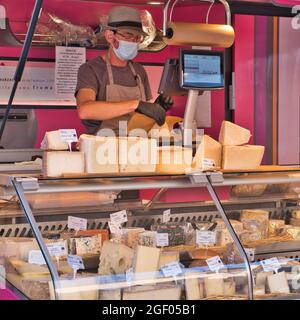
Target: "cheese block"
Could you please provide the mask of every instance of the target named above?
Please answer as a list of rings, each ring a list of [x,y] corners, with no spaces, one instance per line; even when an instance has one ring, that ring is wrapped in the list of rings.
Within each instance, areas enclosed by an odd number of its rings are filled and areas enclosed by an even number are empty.
[[[123,300],[176,300],[180,300],[181,294],[181,286],[164,286],[160,285],[162,286],[143,286],[126,289],[124,289],[123,296]]]
[[[224,278],[221,274],[219,275],[215,275],[206,277],[204,280],[206,296],[207,298],[219,296],[223,296],[224,294]]]
[[[128,122],[127,129],[128,135],[135,135],[134,132],[130,132],[133,130],[138,129],[139,132],[141,128],[142,129],[147,132],[154,126],[155,122],[155,120],[143,114],[136,112],[134,112]]]
[[[49,152],[44,152],[43,159],[43,171],[45,176],[50,177],[59,177],[65,174],[80,174],[84,173],[85,162],[84,159],[84,154],[81,152],[56,151],[51,151]]]
[[[77,235],[80,236],[86,236],[101,235],[102,244],[105,242],[103,241],[109,240],[109,233],[107,229],[90,229],[88,230],[81,230],[77,231]]]
[[[183,174],[191,170],[192,160],[192,148],[185,148],[178,146],[163,146],[158,148],[159,150],[159,154],[158,163],[156,167],[156,172],[160,173],[171,174]]]
[[[201,140],[196,152],[192,165],[193,169],[206,170],[216,169],[220,169],[221,168],[222,146],[221,144],[209,136],[208,135],[204,135]]]
[[[121,289],[113,289],[109,290],[100,290],[99,293],[99,300],[121,300]]]
[[[94,254],[99,254],[101,250],[102,244],[101,235],[98,234],[90,237],[86,236],[87,237],[80,237],[70,238],[69,243],[70,253],[73,254],[77,255]]]
[[[265,287],[267,283],[267,279],[268,277],[273,275],[273,272],[271,271],[267,271],[269,272],[259,272],[256,274],[255,281],[255,285],[258,286],[263,286],[265,289]]]
[[[248,143],[251,137],[251,133],[249,130],[228,121],[223,121],[222,123],[220,132],[219,137],[219,142],[223,145],[232,146],[236,146],[243,145]]]
[[[264,146],[248,145],[243,146],[223,146],[222,157],[222,169],[227,170],[238,170],[257,169],[260,165],[262,161],[264,153],[265,148]]]
[[[94,136],[84,134],[80,136],[79,143],[80,141],[80,151],[84,153],[85,161],[85,169],[86,173],[119,173],[118,144],[118,138],[114,137]]]
[[[145,231],[138,234],[138,244],[142,246],[155,247],[156,247],[156,231]]]
[[[234,281],[232,280],[234,279],[228,279],[224,281],[224,296],[235,296],[236,292],[236,286]]]
[[[277,235],[280,228],[285,225],[285,221],[283,220],[275,219],[271,219],[273,220],[269,220],[268,236],[271,237],[273,237]]]
[[[151,129],[148,133],[148,136],[155,139],[163,138],[168,139],[173,136],[174,136],[174,133],[172,131],[175,124],[179,122],[182,122],[183,120],[182,118],[174,116],[166,116],[166,118],[165,123],[161,126],[155,123]]]
[[[45,135],[41,144],[41,149],[46,150],[68,150],[69,148],[68,143],[63,141],[62,141],[59,130],[54,130],[56,131],[47,131],[45,134]]]
[[[179,262],[179,252],[177,251],[164,251],[166,252],[161,252],[159,260],[159,265],[158,267],[159,269],[164,265],[168,264],[172,262]]]
[[[100,258],[98,273],[102,275],[120,274],[124,273],[132,266],[134,254],[134,250],[124,245],[116,243],[109,241],[105,241],[102,248]]]
[[[122,229],[122,234],[112,234],[110,238],[114,240],[114,242],[121,243],[131,248],[135,248],[138,244],[139,240],[139,234],[145,231],[145,229],[143,228],[126,228]]]
[[[50,275],[48,267],[35,264],[30,264],[24,261],[16,259],[9,259],[9,262],[11,265],[17,272],[20,275],[24,278],[29,279],[37,278],[46,277]]]
[[[264,239],[264,238],[260,232],[256,232],[244,231],[239,236],[240,239],[243,244],[244,244],[257,241]]]
[[[260,234],[261,238],[265,238],[268,236],[269,220],[269,212],[265,210],[243,210],[240,215],[240,219],[243,224],[244,229],[251,232]]]
[[[265,191],[268,185],[266,184],[254,184],[252,185],[239,185],[233,186],[231,190],[231,194],[236,197],[257,197],[262,195]]]
[[[158,248],[149,247],[143,246],[137,246],[136,253],[134,261],[134,273],[154,272],[158,271],[159,267],[160,254],[161,250]]]
[[[157,143],[155,139],[151,139],[136,137],[119,137],[119,156],[120,172],[127,173],[133,173],[140,172],[144,173],[151,172],[155,172],[156,167],[158,160],[158,152]]]
[[[290,293],[290,291],[287,280],[286,273],[284,271],[267,277],[269,288],[271,293],[282,293],[286,294]]]
[[[300,210],[296,210],[292,212],[292,218],[296,219],[300,219]]]
[[[28,256],[30,251],[33,250],[38,250],[39,248],[37,243],[35,239],[33,238],[29,238],[23,237],[25,238],[9,237],[3,237],[5,238],[0,238],[0,257],[9,258],[14,258],[28,262]]]
[[[237,232],[242,232],[243,230],[243,223],[237,220],[231,219],[230,218],[230,222],[232,226],[236,233]],[[216,230],[226,229],[225,223],[223,219],[216,219],[213,221],[217,223]]]
[[[204,298],[204,287],[202,283],[200,282],[199,278],[199,274],[195,273],[190,273],[186,275],[185,284],[185,290],[186,300],[199,300]]]

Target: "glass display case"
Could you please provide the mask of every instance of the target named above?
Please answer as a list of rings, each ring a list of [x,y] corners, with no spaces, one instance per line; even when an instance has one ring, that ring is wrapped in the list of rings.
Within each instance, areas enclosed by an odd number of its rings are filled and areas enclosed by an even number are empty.
[[[0,211],[1,222],[0,254],[3,286],[12,291],[20,298],[30,299],[161,300],[244,299],[293,299],[299,297],[300,277],[300,216],[299,201],[300,171],[280,171],[270,172],[225,173],[217,172],[194,172],[189,175],[167,176],[97,177],[45,179],[38,176],[2,175],[0,179],[2,201]],[[175,188],[196,188],[200,192],[207,190],[211,198],[206,201],[171,203],[159,202],[159,198],[166,190]],[[117,200],[121,190],[138,190],[143,189],[159,189],[151,201]],[[224,200],[219,199],[219,187],[226,188],[231,195]]]

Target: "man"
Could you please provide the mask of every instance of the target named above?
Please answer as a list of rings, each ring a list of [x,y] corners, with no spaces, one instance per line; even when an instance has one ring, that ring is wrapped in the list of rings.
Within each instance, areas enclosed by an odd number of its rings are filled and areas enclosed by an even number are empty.
[[[128,121],[134,112],[138,112],[154,119],[157,124],[161,125],[165,123],[166,110],[170,107],[170,103],[160,97],[153,103],[149,102],[152,98],[149,82],[146,72],[141,64],[130,61],[135,58],[138,52],[138,45],[142,42],[145,35],[143,31],[139,11],[130,7],[116,6],[109,13],[107,26],[103,27],[105,37],[109,45],[109,49],[103,57],[98,57],[89,61],[81,66],[78,73],[78,79],[76,91],[76,97],[79,117],[83,122],[89,134],[98,134],[103,129],[111,129],[118,135],[119,121]]]

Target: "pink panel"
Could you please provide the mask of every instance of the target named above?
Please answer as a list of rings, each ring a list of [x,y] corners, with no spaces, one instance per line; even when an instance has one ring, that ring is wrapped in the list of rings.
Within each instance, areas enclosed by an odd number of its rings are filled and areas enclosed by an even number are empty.
[[[1,290],[0,288],[0,300],[19,300],[17,296],[14,293],[7,289],[5,290]]]

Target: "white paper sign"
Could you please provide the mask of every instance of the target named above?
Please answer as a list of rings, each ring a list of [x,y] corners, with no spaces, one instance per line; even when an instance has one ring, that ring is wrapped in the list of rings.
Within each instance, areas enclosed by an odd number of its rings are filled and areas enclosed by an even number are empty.
[[[163,220],[162,218],[163,223],[166,223],[170,221],[171,217],[171,211],[169,208],[167,211],[166,209],[163,213]]]
[[[211,257],[213,258],[206,259],[206,262],[210,270],[214,272],[218,272],[220,269],[224,269],[225,267],[220,257],[218,256],[214,256],[216,257]]]
[[[156,246],[161,247],[169,246],[169,234],[167,233],[156,233]]]
[[[46,262],[43,256],[41,251],[39,250],[33,250],[29,251],[28,259],[28,263],[30,264],[34,264],[41,265],[46,264]]]
[[[196,243],[199,244],[205,245],[214,244],[216,243],[216,232],[212,231],[207,231],[197,230],[196,233]]]
[[[68,255],[67,258],[68,263],[71,268],[75,270],[84,269],[85,269],[83,261],[81,256],[73,255]]]
[[[255,259],[255,249],[253,248],[245,248],[245,251],[247,255],[250,262],[253,262]]]
[[[276,271],[281,268],[281,264],[279,262],[277,257],[274,257],[272,258],[260,261],[261,264],[265,272],[272,271]]]
[[[123,232],[122,228],[120,224],[116,224],[112,222],[108,222],[108,225],[111,233],[114,234],[122,234]]]
[[[120,226],[123,222],[124,223],[128,221],[127,214],[126,210],[124,210],[110,214],[110,219],[113,224],[117,225],[119,224]]]
[[[6,271],[4,266],[2,265],[0,265],[0,289],[4,290],[5,288],[6,290]]]
[[[68,216],[68,229],[81,230],[86,230],[87,228],[87,219],[70,216]]]
[[[175,277],[183,272],[178,262],[172,262],[162,266],[161,269],[165,277]]]
[[[77,142],[78,140],[77,133],[75,129],[61,129],[59,130],[60,134],[60,137],[63,143],[64,142]]]
[[[208,168],[214,168],[215,166],[215,161],[212,159],[204,158],[202,161],[202,166]]]
[[[133,268],[129,268],[126,272],[126,280],[127,282],[131,282],[134,281],[134,273]]]
[[[55,77],[55,93],[63,99],[69,99],[74,97],[74,93],[76,88],[77,82],[77,78],[78,70],[81,65],[86,62],[86,48],[57,46],[56,49]]]
[[[66,256],[67,254],[67,250],[64,242],[57,242],[53,243],[47,243],[46,245],[48,249],[51,256],[57,257]]]

